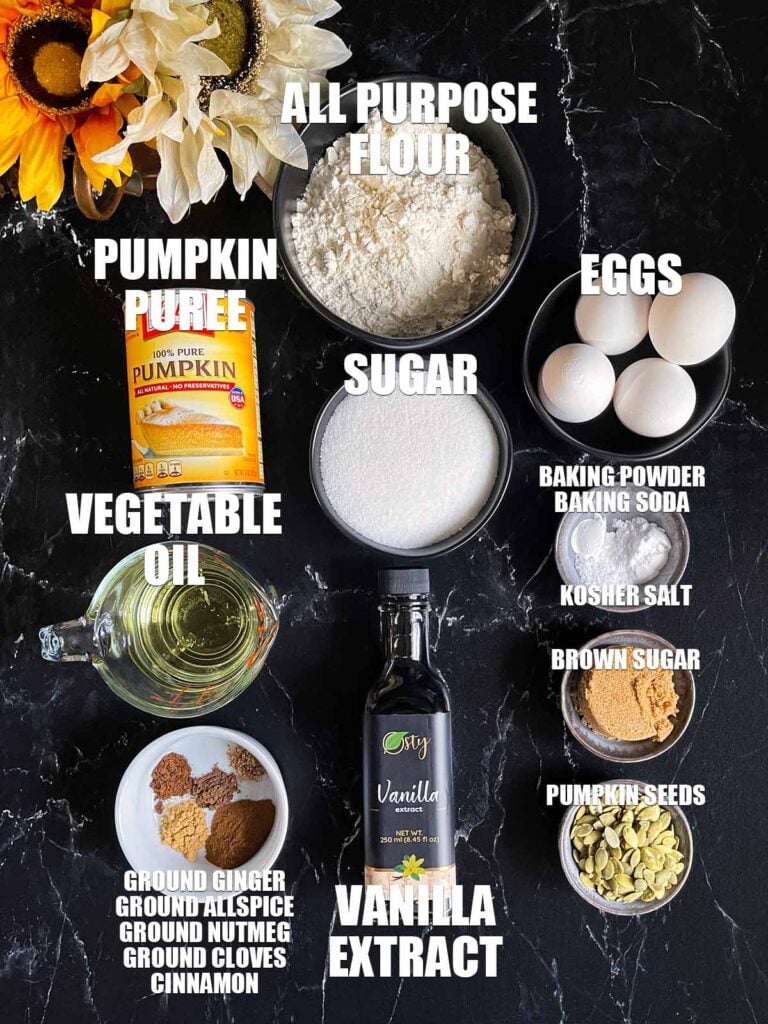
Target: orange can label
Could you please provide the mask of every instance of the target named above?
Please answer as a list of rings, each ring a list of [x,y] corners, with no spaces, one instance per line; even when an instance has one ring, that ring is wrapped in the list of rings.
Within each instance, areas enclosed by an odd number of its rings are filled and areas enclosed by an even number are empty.
[[[145,315],[138,317],[136,330],[126,330],[126,342],[134,485],[136,489],[163,489],[196,485],[249,485],[256,487],[264,485],[258,380],[253,307],[248,302],[242,307],[246,326],[244,330],[153,330]]]

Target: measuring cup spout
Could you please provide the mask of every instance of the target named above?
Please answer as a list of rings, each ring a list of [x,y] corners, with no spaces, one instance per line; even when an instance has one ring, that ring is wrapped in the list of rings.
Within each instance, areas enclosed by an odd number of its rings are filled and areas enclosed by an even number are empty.
[[[43,627],[39,632],[42,658],[51,662],[89,662],[99,653],[94,634],[94,623],[82,616],[78,619]]]

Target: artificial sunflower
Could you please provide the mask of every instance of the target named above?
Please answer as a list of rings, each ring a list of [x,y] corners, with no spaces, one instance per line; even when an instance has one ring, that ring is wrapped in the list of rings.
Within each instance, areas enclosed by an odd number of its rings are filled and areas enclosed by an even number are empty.
[[[127,153],[115,164],[96,158],[119,141],[124,119],[117,104],[126,83],[81,86],[80,69],[91,31],[91,3],[77,0],[0,0],[0,175],[18,163],[19,195],[24,202],[35,198],[40,209],[49,210],[60,197],[64,183],[63,153],[69,136],[94,190],[101,193],[107,179],[119,187],[122,175],[131,175],[131,161]]]
[[[132,65],[142,73],[144,103],[130,115],[122,142],[98,156],[105,161],[121,161],[133,143],[154,140],[161,160],[157,188],[160,203],[174,223],[181,219],[193,203],[212,199],[227,176],[216,152],[226,153],[235,187],[243,198],[254,182],[269,195],[280,162],[307,167],[305,148],[293,125],[281,123],[283,92],[288,81],[322,81],[324,71],[345,61],[350,52],[336,35],[316,24],[340,10],[335,0],[153,0],[101,0],[93,15],[93,36],[82,63],[81,83],[108,82]],[[110,18],[106,4],[123,3],[127,8]]]

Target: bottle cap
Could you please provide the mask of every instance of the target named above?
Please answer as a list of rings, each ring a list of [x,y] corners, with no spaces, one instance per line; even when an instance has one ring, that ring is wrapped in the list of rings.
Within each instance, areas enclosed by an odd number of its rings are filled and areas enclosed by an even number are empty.
[[[391,568],[378,571],[378,589],[380,595],[420,595],[429,594],[430,590],[429,570],[425,568]]]

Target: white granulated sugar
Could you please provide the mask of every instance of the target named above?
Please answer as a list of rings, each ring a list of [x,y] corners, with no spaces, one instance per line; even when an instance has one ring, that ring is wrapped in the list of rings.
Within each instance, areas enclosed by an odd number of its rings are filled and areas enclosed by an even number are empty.
[[[405,396],[398,391],[385,397],[371,393],[342,399],[329,421],[321,443],[320,462],[322,480],[328,499],[341,520],[364,537],[384,546],[412,549],[433,544],[457,533],[484,508],[496,479],[499,459],[498,439],[490,419],[474,397],[453,395]]]
[[[618,520],[613,529],[606,529],[604,516],[596,515],[583,522],[601,526],[603,539],[591,551],[577,554],[575,561],[576,569],[583,584],[590,585],[610,585],[645,584],[656,578],[668,561],[672,545],[667,533],[659,526],[638,515],[628,520]]]
[[[508,267],[515,216],[502,196],[497,171],[486,155],[473,143],[470,148],[468,174],[447,175],[443,170],[433,176],[419,172],[351,175],[349,171],[350,135],[339,138],[316,165],[291,223],[298,260],[308,286],[329,309],[345,321],[376,334],[391,337],[422,337],[457,323],[483,303],[501,281]],[[384,152],[393,133],[453,133],[447,125],[388,124],[376,111],[363,130],[383,135]]]

